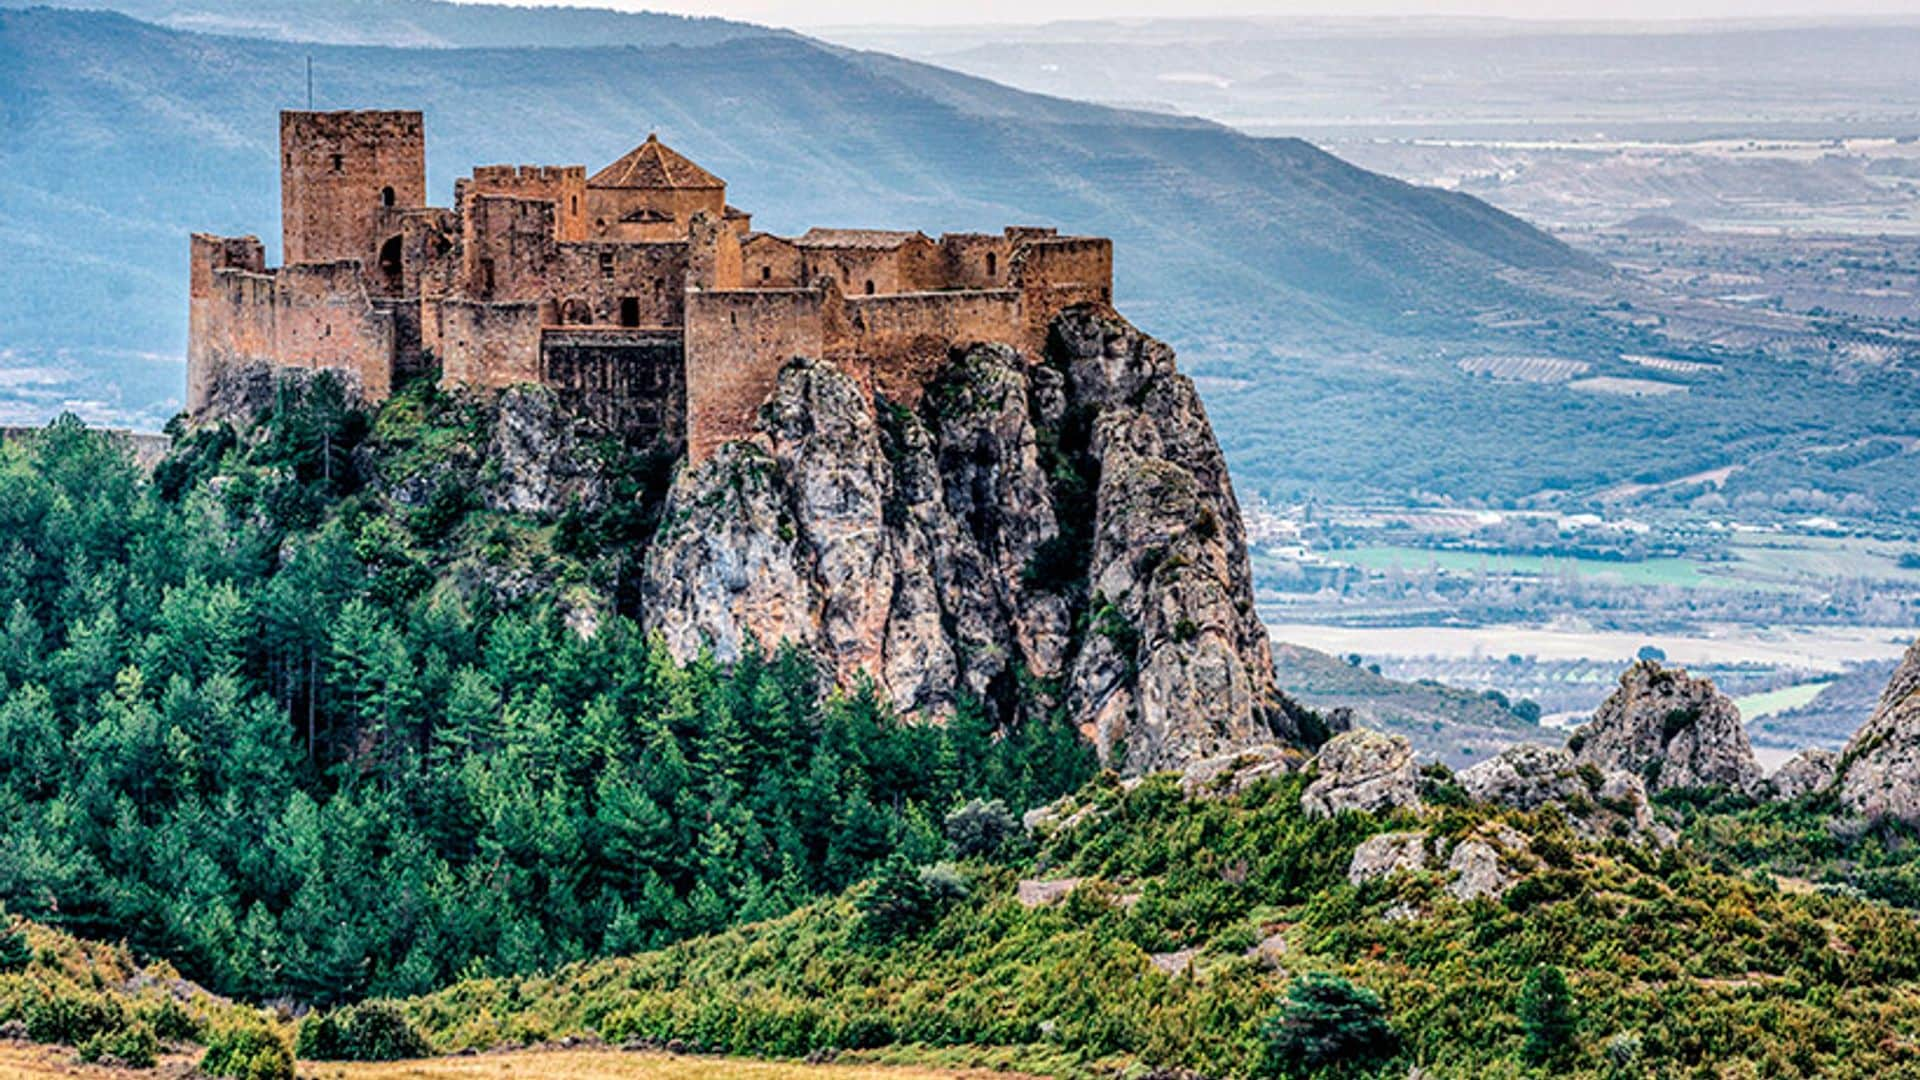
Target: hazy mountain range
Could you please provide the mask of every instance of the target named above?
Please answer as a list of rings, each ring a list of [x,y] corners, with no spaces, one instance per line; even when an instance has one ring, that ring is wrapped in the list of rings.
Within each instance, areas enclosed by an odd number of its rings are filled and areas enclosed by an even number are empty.
[[[0,12],[0,237],[18,257],[0,268],[0,288],[15,300],[0,312],[0,338],[20,362],[43,366],[54,349],[80,364],[110,349],[172,357],[184,347],[184,237],[195,229],[276,237],[276,111],[306,104],[306,61],[313,60],[316,107],[416,107],[426,111],[431,198],[447,202],[453,178],[479,162],[606,163],[653,131],[730,181],[732,201],[755,212],[757,226],[784,232],[819,224],[972,230],[1034,220],[1113,237],[1120,247],[1118,301],[1145,326],[1193,342],[1233,324],[1233,337],[1311,341],[1469,329],[1465,318],[1490,308],[1540,302],[1515,283],[1514,271],[1583,271],[1595,265],[1540,232],[1471,198],[1421,189],[1352,167],[1298,140],[1249,137],[1212,123],[1046,98],[911,62],[730,23],[542,9],[528,11],[433,4],[135,4],[128,7],[175,23],[296,37],[431,41],[432,47],[329,45],[185,32],[102,12],[37,8]],[[99,394],[126,412],[153,418],[167,410],[146,385]],[[94,369],[119,380],[127,366],[116,352]],[[535,47],[492,47],[514,37]]]

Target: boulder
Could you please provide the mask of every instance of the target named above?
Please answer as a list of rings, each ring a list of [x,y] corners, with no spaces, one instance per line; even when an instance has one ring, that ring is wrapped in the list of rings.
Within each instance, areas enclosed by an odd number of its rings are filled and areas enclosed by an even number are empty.
[[[1022,879],[1017,884],[1016,899],[1024,907],[1031,909],[1050,905],[1063,899],[1083,882],[1084,878],[1074,877],[1049,880],[1033,879]]]
[[[1419,776],[1410,743],[1405,738],[1357,728],[1334,737],[1323,746],[1315,760],[1317,776],[1301,796],[1302,809],[1310,816],[1332,816],[1346,811],[1379,812],[1419,805]]]
[[[1446,868],[1453,878],[1447,887],[1448,894],[1463,902],[1479,899],[1499,899],[1516,882],[1532,860],[1530,848],[1525,836],[1501,824],[1483,828],[1454,846]]]
[[[1568,740],[1577,762],[1593,764],[1604,770],[1622,769],[1642,777],[1652,791],[1716,787],[1751,795],[1764,793],[1763,777],[1735,705],[1706,678],[1691,677],[1684,669],[1670,669],[1645,659],[1631,666],[1589,723],[1577,730]]]
[[[1357,886],[1365,882],[1389,877],[1398,872],[1417,872],[1428,867],[1430,835],[1424,831],[1379,833],[1356,846],[1347,871],[1347,881]]]
[[[1914,642],[1895,671],[1871,716],[1852,738],[1841,755],[1836,784],[1840,805],[1847,810],[1871,818],[1889,818],[1920,825],[1920,641]]]
[[[1792,801],[1823,791],[1832,783],[1840,758],[1834,751],[1818,748],[1809,748],[1801,751],[1782,765],[1768,779],[1770,797],[1778,801]]]

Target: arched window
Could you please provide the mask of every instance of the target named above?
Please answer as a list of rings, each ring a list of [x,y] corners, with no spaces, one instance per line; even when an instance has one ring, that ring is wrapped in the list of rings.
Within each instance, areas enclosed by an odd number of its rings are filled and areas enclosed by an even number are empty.
[[[771,272],[771,267],[767,265],[763,265],[761,268],[761,279],[764,283],[770,280]]]
[[[990,251],[986,255],[986,268],[988,276],[993,278],[997,273],[997,257],[995,253]]]
[[[570,214],[578,214],[579,210],[577,194],[570,197]]]
[[[389,185],[382,188],[381,195],[381,202],[383,207],[392,208],[395,203],[395,191],[393,187]]]
[[[875,282],[869,279],[864,282],[864,290],[865,294],[870,296],[875,294]]]
[[[343,172],[344,156],[338,152],[331,155],[330,165],[333,172],[338,173]]]

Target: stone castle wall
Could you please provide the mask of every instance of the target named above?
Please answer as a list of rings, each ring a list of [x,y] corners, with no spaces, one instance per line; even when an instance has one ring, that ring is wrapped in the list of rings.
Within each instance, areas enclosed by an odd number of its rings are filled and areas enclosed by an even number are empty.
[[[754,290],[692,292],[687,295],[685,336],[687,453],[690,460],[703,460],[726,441],[753,437],[756,410],[776,386],[778,371],[787,360],[797,356],[820,357],[826,354],[825,292],[810,289]]]
[[[541,341],[541,382],[552,388],[571,413],[589,418],[605,430],[616,432],[634,444],[663,446],[677,451],[686,439],[684,337],[678,330],[649,330],[560,328],[544,330]]]
[[[587,189],[587,223],[590,236],[599,239],[629,242],[661,242],[685,238],[694,214],[704,212],[717,221],[725,216],[725,188],[702,188],[663,190],[591,187]]]
[[[434,322],[433,338],[437,342],[442,384],[497,389],[517,384],[540,381],[540,348],[543,320],[539,301],[491,302],[449,298],[432,305],[430,316]]]
[[[927,381],[940,369],[955,346],[979,342],[1012,341],[1024,328],[1020,293],[1012,289],[847,297],[845,304],[853,331],[844,365],[873,391],[899,403],[917,404]]]

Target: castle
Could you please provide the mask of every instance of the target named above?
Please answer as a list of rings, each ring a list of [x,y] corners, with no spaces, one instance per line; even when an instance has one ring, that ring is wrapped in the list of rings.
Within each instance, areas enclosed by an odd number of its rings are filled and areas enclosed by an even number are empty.
[[[549,386],[570,407],[635,442],[661,441],[697,462],[727,441],[752,435],[755,413],[787,361],[797,356],[831,360],[874,392],[909,403],[955,344],[1004,341],[1036,356],[1052,317],[1070,304],[1111,301],[1111,241],[1028,227],[929,238],[921,232],[815,228],[796,238],[755,232],[748,214],[726,203],[726,183],[653,137],[590,177],[583,166],[484,166],[455,182],[451,208],[427,206],[423,116],[417,111],[287,111],[280,115],[283,266],[269,269],[257,237],[192,236],[187,412],[205,416],[229,376],[263,366],[337,369],[371,402],[383,399],[406,380],[437,374],[443,385],[490,389],[531,382]]]

